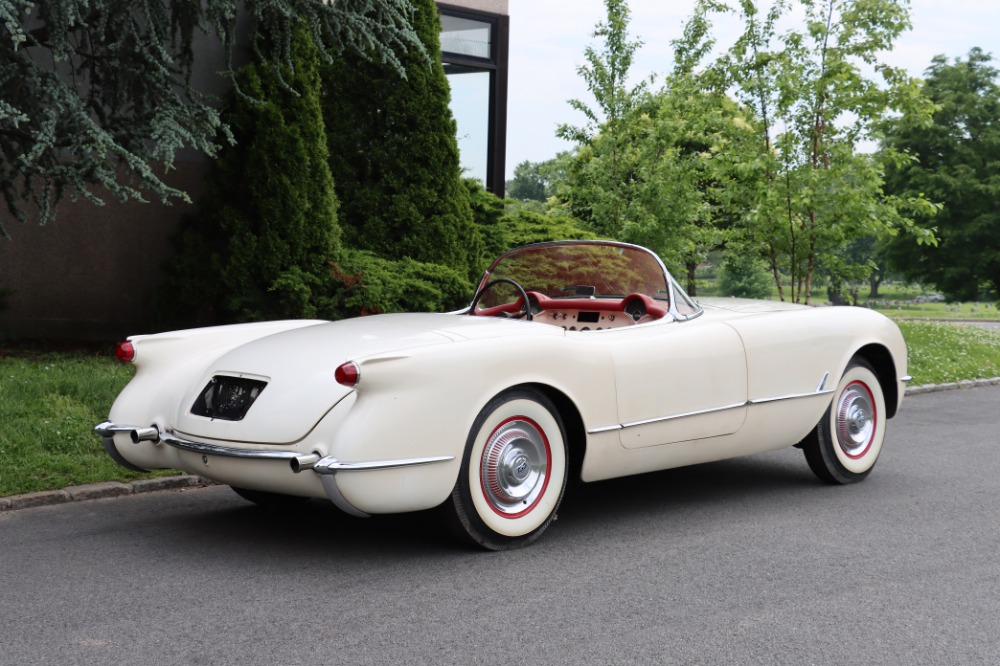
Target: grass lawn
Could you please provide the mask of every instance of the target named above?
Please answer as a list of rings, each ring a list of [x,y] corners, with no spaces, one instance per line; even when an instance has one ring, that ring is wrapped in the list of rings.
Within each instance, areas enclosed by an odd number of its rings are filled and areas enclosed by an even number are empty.
[[[912,321],[897,321],[907,342],[909,354],[909,372],[914,378],[913,385],[931,384],[1000,377],[1000,330],[990,330],[971,325],[955,324],[930,321]]]
[[[124,480],[175,473],[168,471],[145,475],[130,472],[113,462],[92,430],[93,426],[106,418],[112,402],[134,373],[133,366],[120,364],[108,354],[82,353],[43,354],[26,352],[5,355],[0,350],[0,496],[4,496],[103,481]],[[914,385],[941,383],[972,379],[1000,377],[1000,331],[931,321],[902,321],[898,322],[909,347],[909,373],[914,376]]]
[[[112,402],[134,373],[134,369],[104,355],[78,353],[38,354],[23,352],[16,355],[0,355],[0,496],[18,494],[95,482],[149,477],[123,469],[107,455],[99,438],[92,433],[93,426],[106,418]]]

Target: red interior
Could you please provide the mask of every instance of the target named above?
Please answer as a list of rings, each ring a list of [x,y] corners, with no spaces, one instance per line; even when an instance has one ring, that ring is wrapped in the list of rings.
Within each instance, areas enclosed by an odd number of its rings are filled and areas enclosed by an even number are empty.
[[[601,298],[597,299],[585,298],[551,299],[537,292],[528,291],[529,298],[534,299],[542,310],[552,310],[561,311],[565,310],[582,311],[623,312],[630,303],[641,300],[648,315],[654,319],[659,319],[667,315],[667,310],[664,306],[647,295],[635,293],[620,299]],[[519,297],[517,301],[483,309],[473,313],[478,316],[495,316],[502,313],[515,314],[521,311],[524,299]]]

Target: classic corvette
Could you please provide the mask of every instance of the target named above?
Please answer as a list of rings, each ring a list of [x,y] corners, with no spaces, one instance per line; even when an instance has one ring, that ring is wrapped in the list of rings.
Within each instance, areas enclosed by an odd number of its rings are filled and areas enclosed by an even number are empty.
[[[343,511],[358,516],[439,508],[461,536],[487,549],[510,549],[533,542],[552,523],[570,476],[587,482],[798,446],[812,471],[824,482],[844,484],[862,480],[872,471],[908,380],[905,342],[895,324],[877,313],[857,307],[811,307],[764,301],[689,298],[654,253],[638,246],[606,241],[565,241],[531,245],[506,252],[487,269],[468,308],[452,313],[383,314],[339,321],[283,321],[215,327],[130,337],[116,352],[138,370],[96,431],[113,459],[131,469],[179,468],[232,486],[241,496],[260,504],[285,505],[309,498],[327,498]]]

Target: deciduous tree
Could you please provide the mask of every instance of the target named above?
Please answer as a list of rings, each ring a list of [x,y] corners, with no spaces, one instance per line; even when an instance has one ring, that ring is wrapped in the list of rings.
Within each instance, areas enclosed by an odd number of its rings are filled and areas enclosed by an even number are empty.
[[[829,0],[774,3],[763,16],[756,0],[738,0],[735,11],[744,24],[744,33],[715,65],[719,80],[736,90],[741,102],[752,110],[758,129],[756,149],[742,159],[741,169],[751,177],[745,189],[744,241],[757,246],[767,259],[782,300],[810,303],[816,274],[825,263],[826,271],[856,278],[859,266],[851,265],[843,251],[851,241],[870,236],[881,237],[907,229],[924,243],[933,240],[932,234],[914,226],[912,217],[933,212],[934,206],[921,197],[899,198],[883,194],[883,163],[860,150],[860,142],[878,138],[880,125],[895,111],[926,118],[929,110],[914,79],[878,59],[910,25],[907,1],[892,0]],[[777,32],[794,4],[805,13],[805,28]],[[788,294],[783,283],[786,278],[792,283]]]
[[[912,155],[913,159],[893,165],[888,171],[887,189],[901,197],[925,196],[944,205],[941,213],[922,224],[934,229],[940,241],[937,247],[921,245],[906,237],[896,237],[889,242],[887,255],[893,266],[911,280],[933,285],[953,299],[975,300],[984,284],[990,285],[996,297],[1000,297],[1000,147],[1000,88],[997,71],[989,54],[975,47],[966,58],[950,62],[943,56],[936,56],[926,73],[923,92],[934,102],[936,110],[930,123],[920,116],[904,116],[892,124],[885,141],[886,147]]]

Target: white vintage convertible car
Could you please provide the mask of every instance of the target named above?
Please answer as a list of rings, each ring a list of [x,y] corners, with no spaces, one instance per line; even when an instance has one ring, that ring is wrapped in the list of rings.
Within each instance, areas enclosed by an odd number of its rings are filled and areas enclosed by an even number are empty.
[[[241,495],[260,504],[288,504],[300,498],[327,498],[344,511],[357,516],[440,508],[462,537],[493,550],[530,544],[553,522],[569,476],[590,482],[799,445],[811,470],[825,482],[845,484],[866,478],[880,454],[888,420],[897,412],[907,380],[906,349],[898,327],[878,313],[855,307],[807,307],[775,302],[723,299],[692,300],[675,282],[656,255],[638,246],[600,240],[539,243],[509,251],[489,266],[469,307],[454,313],[385,314],[339,321],[282,321],[207,328],[131,337],[119,346],[118,354],[138,370],[96,430],[112,458],[130,469],[176,468],[230,485]]]

